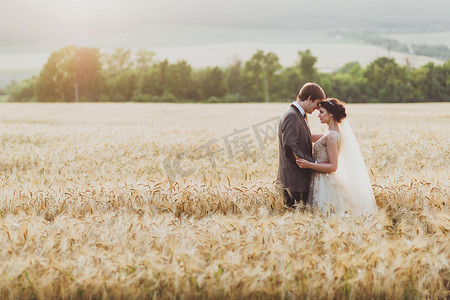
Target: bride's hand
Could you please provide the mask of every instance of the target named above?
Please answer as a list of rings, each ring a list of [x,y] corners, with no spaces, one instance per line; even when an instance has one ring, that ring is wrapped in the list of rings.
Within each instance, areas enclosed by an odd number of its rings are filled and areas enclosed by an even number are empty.
[[[309,168],[310,166],[310,162],[306,160],[302,159],[297,159],[296,162],[299,167],[303,169],[305,168]]]

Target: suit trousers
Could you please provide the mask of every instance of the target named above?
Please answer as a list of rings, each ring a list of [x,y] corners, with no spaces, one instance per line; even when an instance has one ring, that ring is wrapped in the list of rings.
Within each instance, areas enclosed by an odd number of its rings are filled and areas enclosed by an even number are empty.
[[[285,201],[286,206],[291,207],[292,207],[296,204],[302,203],[306,205],[307,203],[308,196],[309,192],[291,192],[286,189],[283,189],[283,194]]]

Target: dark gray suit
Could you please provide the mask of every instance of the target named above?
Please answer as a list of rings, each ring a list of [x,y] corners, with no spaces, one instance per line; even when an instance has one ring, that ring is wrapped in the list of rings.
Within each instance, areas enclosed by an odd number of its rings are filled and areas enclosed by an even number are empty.
[[[309,182],[311,173],[311,169],[302,169],[296,164],[296,160],[294,153],[300,158],[313,162],[315,161],[312,156],[312,143],[310,130],[303,116],[297,107],[292,105],[282,116],[278,126],[279,150],[279,163],[277,181],[283,189],[289,191],[290,195],[302,193],[301,197],[304,202],[309,189]],[[287,199],[287,206],[294,205]],[[298,197],[294,197],[297,202],[299,201]]]

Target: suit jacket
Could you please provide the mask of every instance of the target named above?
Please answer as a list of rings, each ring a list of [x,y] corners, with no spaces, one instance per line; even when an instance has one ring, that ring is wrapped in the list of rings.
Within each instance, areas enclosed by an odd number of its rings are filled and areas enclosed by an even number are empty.
[[[311,173],[311,169],[302,169],[296,164],[296,160],[294,153],[299,158],[305,159],[311,162],[315,161],[312,156],[312,144],[311,133],[305,119],[298,109],[298,108],[292,105],[282,116],[278,126],[279,150],[279,163],[277,181],[282,187],[287,189],[291,192],[307,192],[309,188],[309,182]]]

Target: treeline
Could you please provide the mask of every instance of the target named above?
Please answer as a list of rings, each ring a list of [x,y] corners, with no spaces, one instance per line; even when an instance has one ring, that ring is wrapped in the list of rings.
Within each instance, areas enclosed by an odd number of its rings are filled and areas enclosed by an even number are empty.
[[[335,36],[339,36],[343,37],[347,39],[354,40],[381,47],[388,50],[401,52],[424,56],[433,57],[442,60],[446,60],[450,59],[450,49],[446,44],[438,45],[412,44],[410,45],[400,42],[394,39],[382,36],[375,32],[369,30],[359,31],[341,31],[337,30],[330,33]]]
[[[337,97],[347,102],[413,102],[450,101],[450,59],[441,65],[430,63],[419,68],[410,68],[397,64],[394,59],[385,57],[378,58],[365,67],[352,61],[333,73],[320,73],[315,66],[317,59],[309,50],[298,52],[298,64],[288,67],[282,67],[276,54],[259,50],[246,62],[237,59],[226,68],[210,67],[197,70],[183,60],[171,64],[168,60],[158,61],[154,59],[155,53],[147,50],[139,50],[135,52],[125,49],[116,49],[111,53],[102,53],[96,48],[68,46],[51,54],[39,75],[10,85],[7,89],[10,101],[70,102],[85,101],[182,102],[244,102],[285,101],[294,99],[302,84],[309,81],[318,82],[329,96]]]

